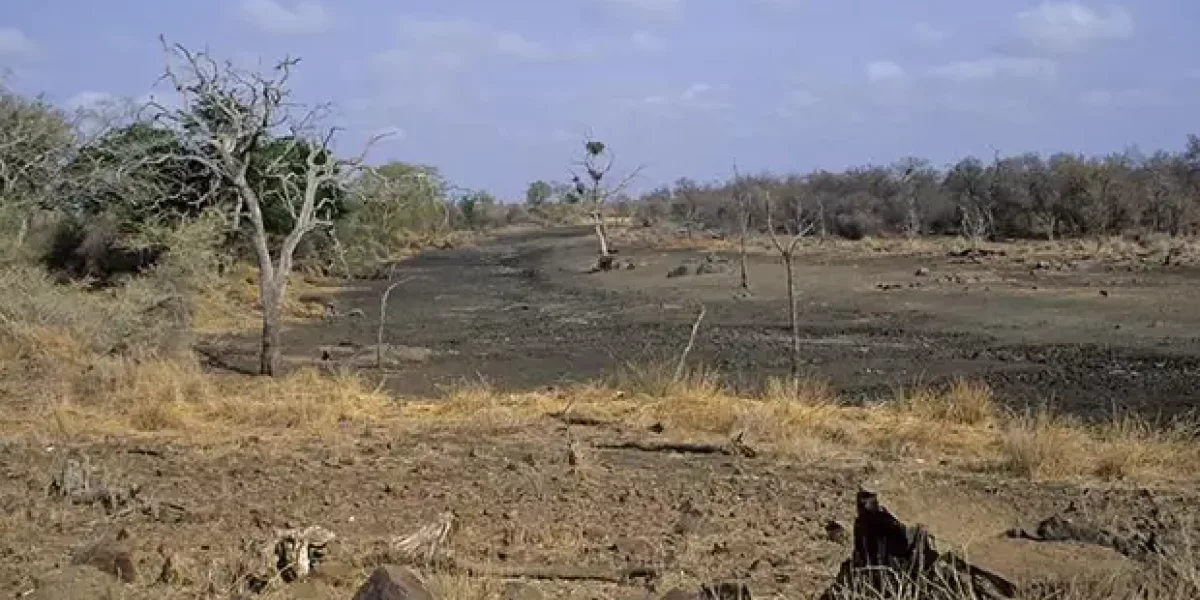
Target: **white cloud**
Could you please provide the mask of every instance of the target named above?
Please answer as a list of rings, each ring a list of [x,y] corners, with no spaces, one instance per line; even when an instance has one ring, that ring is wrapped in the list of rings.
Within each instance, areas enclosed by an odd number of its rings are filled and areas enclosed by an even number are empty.
[[[630,42],[634,48],[641,51],[654,52],[665,50],[666,42],[661,38],[647,31],[638,31],[631,35]]]
[[[291,35],[320,33],[327,30],[331,25],[332,15],[322,3],[310,0],[299,1],[289,6],[278,0],[243,0],[240,7],[241,16],[248,23],[266,32]]]
[[[885,60],[869,62],[865,69],[868,80],[874,82],[899,80],[906,78],[906,72],[901,66],[894,62]]]
[[[23,60],[35,57],[39,52],[38,46],[21,30],[14,28],[0,28],[0,60]]]
[[[1017,30],[1028,42],[1041,49],[1054,52],[1076,52],[1084,50],[1099,42],[1130,38],[1134,32],[1133,19],[1127,11],[1117,6],[1109,6],[1103,13],[1074,0],[1060,1],[1046,0],[1036,7],[1017,13]]]
[[[945,40],[948,36],[947,32],[933,25],[926,22],[919,22],[914,24],[911,30],[911,34],[913,38],[922,43],[931,45],[939,43]]]
[[[936,78],[962,82],[969,81],[984,81],[1002,78],[1039,79],[1053,79],[1057,74],[1056,62],[1043,58],[1011,57],[999,56],[967,61],[958,61],[935,67],[929,70],[929,75]]]

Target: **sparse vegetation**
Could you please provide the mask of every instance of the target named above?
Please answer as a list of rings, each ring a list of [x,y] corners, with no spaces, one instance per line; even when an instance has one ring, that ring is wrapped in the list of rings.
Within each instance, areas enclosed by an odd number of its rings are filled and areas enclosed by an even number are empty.
[[[991,270],[980,278],[918,268],[914,281],[942,281],[960,302],[975,284],[1035,291],[1074,261],[1092,261],[1101,274],[1062,293],[1109,299],[1116,275],[1195,263],[1200,138],[1192,136],[1181,154],[967,158],[942,173],[921,159],[836,173],[743,176],[708,186],[685,178],[633,201],[623,193],[632,176],[614,181],[612,149],[589,137],[572,185],[534,180],[520,206],[450,184],[436,167],[338,155],[331,129],[314,130],[326,107],[300,114],[288,99],[290,59],[263,73],[240,70],[206,53],[169,46],[184,68],[167,73],[183,102],[122,109],[86,129],[53,105],[0,89],[0,368],[0,433],[11,456],[0,492],[0,584],[23,593],[45,587],[41,571],[62,565],[77,537],[127,525],[139,538],[138,579],[111,597],[289,597],[295,585],[346,598],[376,563],[403,560],[387,540],[449,509],[456,527],[442,531],[459,562],[417,564],[445,600],[519,595],[495,574],[533,573],[566,595],[627,586],[636,578],[692,588],[731,575],[795,594],[823,588],[846,549],[835,537],[846,491],[853,485],[942,486],[971,499],[944,509],[984,507],[993,542],[1030,507],[1084,504],[1116,521],[1140,510],[1131,527],[1153,527],[1151,559],[1110,542],[1112,561],[1140,561],[1134,577],[1060,579],[1046,583],[1067,600],[1131,595],[1168,600],[1196,597],[1196,560],[1182,534],[1197,531],[1146,498],[1160,493],[1187,517],[1196,493],[1171,491],[1200,482],[1200,422],[1175,406],[1158,419],[1124,406],[1107,415],[1075,414],[1069,406],[1023,408],[1006,391],[1054,395],[1056,382],[1095,392],[1094,376],[1152,388],[1161,372],[1194,376],[1193,347],[1179,341],[1170,356],[1138,338],[1138,355],[1038,344],[967,341],[879,315],[923,316],[883,301],[872,306],[856,280],[853,301],[829,307],[830,294],[808,303],[803,268],[851,266],[833,276],[852,279],[863,255],[949,259]],[[571,249],[581,225],[598,245],[597,273],[569,283],[602,287],[662,266],[661,249],[739,251],[738,289],[756,292],[731,298],[716,253],[693,271],[714,278],[664,295],[647,284],[625,304],[556,302],[571,256],[531,260]],[[261,537],[298,518],[338,529],[338,554],[308,582],[286,582],[279,564],[262,565]],[[140,481],[121,505],[71,504],[47,497],[45,475],[67,452],[90,456]],[[520,223],[564,232],[559,246],[488,248],[489,232]],[[425,252],[462,261],[454,275],[418,288],[403,259]],[[399,394],[397,383],[468,371],[475,376],[438,394]],[[925,369],[927,357],[952,374],[887,395],[878,390]],[[239,369],[223,351],[256,336],[256,369]],[[1087,309],[1056,299],[1045,312],[1066,320]],[[534,385],[504,385],[523,369],[538,377]],[[915,581],[894,598],[925,597]],[[580,345],[600,339],[610,361]],[[670,350],[658,359],[630,359],[657,347]],[[1120,325],[1151,330],[1118,309]],[[473,284],[507,280],[506,294]],[[458,254],[435,254],[472,242],[482,247]],[[614,239],[632,250],[614,261]],[[1053,379],[1046,364],[1077,377]],[[1080,490],[1103,482],[1103,498]],[[433,309],[407,314],[419,298]],[[649,231],[673,222],[679,234]],[[1112,335],[1106,322],[1087,336]]]

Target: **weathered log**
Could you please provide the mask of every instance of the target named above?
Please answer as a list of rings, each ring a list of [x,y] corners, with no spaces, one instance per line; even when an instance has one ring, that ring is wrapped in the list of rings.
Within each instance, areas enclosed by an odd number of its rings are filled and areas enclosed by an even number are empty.
[[[943,600],[966,597],[982,600],[996,600],[1016,597],[1016,586],[1002,577],[970,564],[951,553],[938,551],[933,538],[922,525],[907,526],[880,504],[876,492],[863,490],[856,495],[857,514],[853,527],[853,550],[850,558],[843,562],[835,580],[822,596],[822,600],[844,600],[867,597],[877,600],[916,597]]]

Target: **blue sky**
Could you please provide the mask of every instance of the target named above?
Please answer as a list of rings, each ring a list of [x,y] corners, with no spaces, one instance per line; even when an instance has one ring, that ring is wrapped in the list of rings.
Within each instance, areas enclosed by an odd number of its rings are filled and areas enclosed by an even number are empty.
[[[1069,151],[1100,153],[1136,145],[1144,149],[1181,148],[1187,133],[1200,133],[1200,3],[1195,0],[1058,1],[1014,0],[489,0],[228,0],[157,2],[126,0],[9,0],[0,15],[0,63],[12,87],[76,107],[109,96],[142,97],[163,71],[158,35],[248,64],[289,54],[302,57],[295,88],[301,99],[336,103],[336,123],[348,129],[339,146],[348,151],[371,133],[390,128],[401,132],[374,149],[372,161],[397,159],[437,165],[456,183],[519,198],[529,180],[563,178],[588,129],[615,149],[619,167],[646,166],[634,189],[647,189],[685,175],[701,181],[727,177],[735,160],[743,170],[804,171],[923,156],[942,164],[968,154]]]

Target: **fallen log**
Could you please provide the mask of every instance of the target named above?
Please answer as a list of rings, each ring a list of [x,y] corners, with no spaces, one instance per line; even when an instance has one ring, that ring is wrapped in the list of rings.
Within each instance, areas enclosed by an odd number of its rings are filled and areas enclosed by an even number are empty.
[[[735,456],[752,458],[758,454],[743,442],[740,436],[730,443],[718,444],[690,442],[675,442],[652,440],[630,440],[618,442],[600,443],[595,445],[598,449],[621,450],[634,450],[646,452],[670,452],[688,454],[697,454]]]
[[[867,597],[877,600],[912,598],[935,600],[952,600],[966,597],[981,600],[997,600],[1015,598],[1016,586],[1002,577],[971,564],[951,553],[938,551],[932,535],[921,525],[906,526],[881,505],[875,492],[861,489],[856,498],[857,515],[853,527],[853,550],[850,558],[843,562],[833,584],[821,595],[821,600],[844,600]]]

